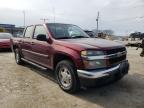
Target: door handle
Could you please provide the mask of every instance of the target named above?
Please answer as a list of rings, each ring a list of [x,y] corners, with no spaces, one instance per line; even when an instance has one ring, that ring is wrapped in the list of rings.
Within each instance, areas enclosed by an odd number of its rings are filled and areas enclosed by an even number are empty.
[[[24,43],[21,39],[19,42],[20,43]]]
[[[31,45],[34,45],[36,43],[32,42],[31,41]]]

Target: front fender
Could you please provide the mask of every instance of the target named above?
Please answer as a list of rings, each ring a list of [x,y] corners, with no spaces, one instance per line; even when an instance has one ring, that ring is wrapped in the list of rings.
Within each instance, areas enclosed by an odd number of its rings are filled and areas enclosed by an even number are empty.
[[[79,51],[72,49],[62,46],[57,45],[53,48],[55,49],[55,53],[59,53],[67,56],[70,58],[71,58],[71,59],[74,63],[78,70],[79,69],[83,69],[84,67],[84,63],[83,65],[82,59],[80,55],[80,51]]]

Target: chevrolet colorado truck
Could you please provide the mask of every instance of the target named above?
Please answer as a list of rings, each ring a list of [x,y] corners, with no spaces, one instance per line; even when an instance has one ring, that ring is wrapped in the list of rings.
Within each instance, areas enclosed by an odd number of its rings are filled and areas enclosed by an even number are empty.
[[[82,86],[95,86],[98,82],[100,83],[106,81],[111,81],[111,80],[115,81],[120,80],[123,76],[127,74],[129,69],[129,64],[127,58],[127,52],[125,46],[120,43],[115,42],[102,39],[95,38],[91,38],[79,27],[75,25],[70,24],[54,23],[45,23],[47,24],[42,24],[27,26],[24,31],[22,38],[13,38],[11,41],[13,50],[15,55],[15,59],[17,64],[22,64],[23,62],[27,62],[36,66],[43,68],[50,69],[54,72],[59,85],[61,89],[67,92],[72,93],[77,91]]]

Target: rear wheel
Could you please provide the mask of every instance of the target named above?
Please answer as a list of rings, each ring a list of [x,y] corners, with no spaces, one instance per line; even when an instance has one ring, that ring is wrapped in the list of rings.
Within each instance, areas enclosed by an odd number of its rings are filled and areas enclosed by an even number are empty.
[[[76,69],[73,64],[73,63],[67,60],[64,60],[62,61],[57,64],[55,73],[57,78],[58,83],[61,89],[67,92],[72,93],[76,92],[78,89],[79,91],[80,85],[76,72]]]
[[[15,57],[16,63],[20,65],[21,64],[24,62],[21,60],[21,56],[19,50],[17,49],[15,49]]]

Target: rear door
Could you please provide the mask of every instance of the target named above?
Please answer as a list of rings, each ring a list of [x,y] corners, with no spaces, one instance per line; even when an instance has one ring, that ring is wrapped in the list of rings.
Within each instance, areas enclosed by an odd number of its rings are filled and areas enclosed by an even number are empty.
[[[20,41],[21,45],[22,53],[25,59],[32,60],[31,51],[32,53],[31,43],[34,29],[34,26],[28,26],[25,30],[23,39],[21,40]]]
[[[52,61],[51,60],[51,45],[46,41],[41,41],[37,40],[37,36],[40,34],[42,35],[46,35],[48,39],[48,34],[46,28],[42,25],[36,25],[35,28],[33,37],[31,46],[32,48],[33,54],[32,52],[33,59],[35,62],[49,68],[51,68]]]

